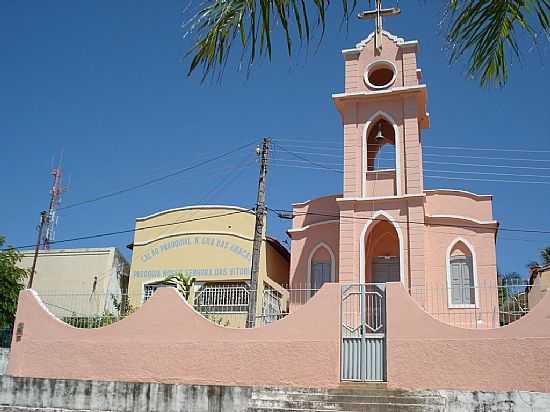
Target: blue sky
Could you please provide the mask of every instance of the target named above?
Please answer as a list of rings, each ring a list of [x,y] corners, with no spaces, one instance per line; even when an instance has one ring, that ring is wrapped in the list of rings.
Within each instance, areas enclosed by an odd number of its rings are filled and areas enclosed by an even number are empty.
[[[14,245],[33,244],[39,211],[48,207],[51,164],[62,151],[67,190],[62,203],[67,205],[158,177],[264,136],[282,139],[292,149],[319,141],[314,152],[337,155],[342,142],[341,120],[331,100],[331,93],[343,91],[343,64],[340,49],[352,47],[372,30],[372,24],[353,20],[348,31],[339,29],[340,15],[334,2],[323,44],[302,50],[290,61],[283,51],[275,53],[272,63],[258,62],[249,78],[231,61],[221,83],[201,84],[198,76],[186,78],[187,62],[183,57],[190,44],[182,28],[186,2],[105,1],[81,2],[61,0],[54,2],[3,2],[0,6],[0,160],[4,173],[0,220],[0,232]],[[402,16],[386,21],[385,28],[405,38],[420,40],[419,62],[428,88],[432,127],[424,133],[424,145],[533,150],[538,152],[500,152],[473,150],[457,153],[473,157],[454,161],[507,166],[495,168],[433,164],[431,169],[507,174],[503,175],[437,173],[444,176],[523,181],[550,181],[550,153],[548,41],[536,49],[525,47],[522,61],[514,63],[509,84],[502,90],[481,89],[476,81],[465,78],[463,66],[449,66],[441,22],[442,10],[425,1],[401,2]],[[257,171],[253,146],[223,160],[136,191],[60,212],[57,239],[133,228],[134,218],[169,208],[199,203],[234,204],[249,207],[255,203]],[[504,227],[550,230],[549,184],[508,183],[427,178],[426,188],[460,188],[494,195],[494,214]],[[290,163],[274,161],[268,176],[268,205],[273,208],[289,208],[291,203],[341,191],[341,176],[335,173],[287,167]],[[550,235],[501,232],[497,244],[500,270],[525,272],[525,263],[536,258],[538,249],[550,244]],[[127,234],[65,244],[72,247],[116,246],[124,250],[133,237]],[[271,217],[268,231],[284,240],[288,222]],[[425,149],[435,161],[452,162],[441,149]],[[337,157],[320,157],[330,164],[342,163]],[[504,157],[530,160],[493,160],[486,157]],[[533,174],[541,178],[521,177],[517,174]]]

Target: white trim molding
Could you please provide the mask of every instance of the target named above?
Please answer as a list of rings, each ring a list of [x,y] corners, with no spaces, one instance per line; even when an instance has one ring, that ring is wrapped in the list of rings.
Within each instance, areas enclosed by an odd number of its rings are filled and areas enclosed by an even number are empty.
[[[311,289],[311,266],[313,257],[317,250],[321,248],[325,248],[328,252],[330,256],[331,260],[331,282],[336,282],[335,269],[336,260],[335,262],[335,256],[330,246],[324,242],[320,242],[313,248],[309,255],[308,260],[308,275],[306,281],[307,289]]]
[[[360,262],[359,267],[360,271],[359,276],[359,282],[364,285],[365,281],[366,259],[365,253],[366,237],[369,232],[369,228],[378,222],[378,217],[384,217],[387,221],[393,225],[395,230],[396,230],[399,241],[400,275],[400,282],[404,285],[405,274],[404,270],[405,256],[404,250],[405,240],[401,228],[397,222],[390,214],[383,210],[379,210],[373,214],[372,218],[365,224],[361,232],[359,241],[360,253]]]
[[[411,41],[405,41],[404,39],[397,36],[385,30],[381,31],[387,38],[395,43],[399,47],[418,47],[418,41],[415,40]],[[345,55],[351,54],[351,55],[360,53],[360,52],[374,37],[375,32],[371,32],[367,38],[356,44],[355,49],[346,49],[342,50],[342,54]]]
[[[475,251],[471,243],[464,238],[459,236],[452,241],[447,249],[446,254],[447,285],[448,297],[448,309],[479,308],[479,295],[477,269],[477,260]],[[469,250],[471,254],[472,258],[473,274],[475,297],[475,304],[453,304],[452,301],[451,290],[452,286],[451,281],[451,266],[450,268],[451,253],[454,247],[460,242],[464,244]]]
[[[390,87],[394,84],[397,77],[397,69],[396,65],[392,62],[388,60],[380,59],[381,60],[376,60],[370,63],[366,68],[363,75],[363,79],[366,85],[370,88],[377,90],[385,89]],[[392,79],[387,83],[383,85],[375,85],[370,82],[369,77],[371,72],[379,69],[380,68],[387,68],[391,70],[393,74]]]
[[[493,226],[498,225],[498,221],[494,220],[490,220],[484,221],[465,216],[455,215],[436,214],[434,215],[425,215],[427,221],[431,219],[436,220],[440,219],[443,220],[457,220],[470,222],[479,225],[489,225]]]
[[[394,118],[385,111],[379,110],[370,117],[365,124],[363,130],[361,144],[361,197],[365,197],[366,167],[365,162],[367,154],[367,149],[366,151],[368,134],[371,126],[375,122],[383,119],[390,123],[394,129],[395,139],[395,158],[396,192],[396,196],[400,196],[402,191],[401,190],[401,138],[397,124]]]
[[[295,228],[287,230],[287,233],[296,233],[303,232],[311,228],[327,224],[331,224],[340,223],[339,219],[333,219],[335,220],[330,220],[312,223],[312,224],[304,226],[299,228]]]
[[[293,208],[294,207],[301,207],[306,206],[313,202],[323,199],[330,198],[334,198],[336,199],[342,196],[342,192],[337,194],[332,194],[319,197],[307,200],[303,202],[292,203]]]
[[[427,86],[423,84],[418,85],[414,85],[394,87],[390,89],[386,89],[374,91],[365,91],[342,93],[335,93],[331,95],[334,100],[339,100],[349,98],[357,98],[377,96],[397,95],[403,93],[409,93],[426,92]]]
[[[216,205],[199,205],[195,206],[189,206],[177,208],[169,209],[157,212],[153,214],[144,217],[140,217],[136,218],[137,222],[146,220],[166,214],[179,211],[193,210],[222,209],[247,212],[253,215],[255,214],[252,210],[236,206]],[[219,217],[225,217],[224,215]]]
[[[465,195],[474,198],[478,200],[492,200],[493,195],[487,194],[478,194],[464,190],[452,189],[431,189],[423,191],[428,195],[435,194],[445,195],[443,194],[452,195]]]
[[[421,193],[419,194],[405,194],[398,196],[390,196],[368,197],[345,197],[336,199],[336,201],[340,203],[351,202],[359,202],[369,200],[367,201],[388,200],[395,200],[407,198],[421,198],[425,197],[425,194]]]

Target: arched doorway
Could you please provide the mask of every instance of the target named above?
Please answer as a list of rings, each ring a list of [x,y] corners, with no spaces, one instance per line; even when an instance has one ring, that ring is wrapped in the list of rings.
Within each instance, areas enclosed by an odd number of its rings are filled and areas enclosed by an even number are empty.
[[[369,226],[365,234],[364,245],[364,277],[365,283],[376,283],[397,282],[401,281],[401,268],[400,237],[393,223],[384,217],[378,217],[373,220]]]

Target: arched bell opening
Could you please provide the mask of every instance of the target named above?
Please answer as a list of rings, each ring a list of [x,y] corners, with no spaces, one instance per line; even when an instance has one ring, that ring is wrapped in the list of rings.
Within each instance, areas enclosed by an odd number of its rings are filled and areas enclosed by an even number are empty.
[[[371,125],[370,129],[367,135],[367,171],[395,169],[395,145],[396,143],[394,126],[384,119],[379,119]]]
[[[397,282],[401,280],[400,259],[400,240],[397,231],[393,224],[384,218],[380,218],[373,222],[369,231],[365,234],[364,251],[365,260],[364,277],[366,283],[376,283]]]
[[[396,151],[396,131],[394,125],[382,116],[370,124],[366,136],[366,150],[364,164],[366,164],[366,175],[365,196],[369,197],[384,196],[392,196],[397,195],[397,177],[396,166],[397,162]]]

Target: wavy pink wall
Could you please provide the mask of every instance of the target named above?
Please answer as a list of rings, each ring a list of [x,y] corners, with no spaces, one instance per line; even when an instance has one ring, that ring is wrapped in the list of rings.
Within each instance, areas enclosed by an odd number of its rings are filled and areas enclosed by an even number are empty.
[[[388,382],[391,387],[418,389],[455,389],[501,391],[522,390],[544,392],[550,392],[550,295],[541,301],[534,310],[523,318],[505,327],[487,330],[462,329],[446,325],[436,320],[422,310],[410,297],[399,283],[389,283],[387,287],[387,341],[388,361],[387,370]]]
[[[173,288],[162,288],[134,314],[112,325],[97,329],[75,329],[56,319],[47,311],[33,291],[27,290],[20,294],[16,325],[25,324],[20,342],[14,336],[8,369],[9,375],[29,377],[198,384],[322,387],[336,387],[339,383],[339,332],[340,322],[339,285],[327,283],[304,308],[267,327],[252,329],[234,329],[217,326],[196,313]]]

